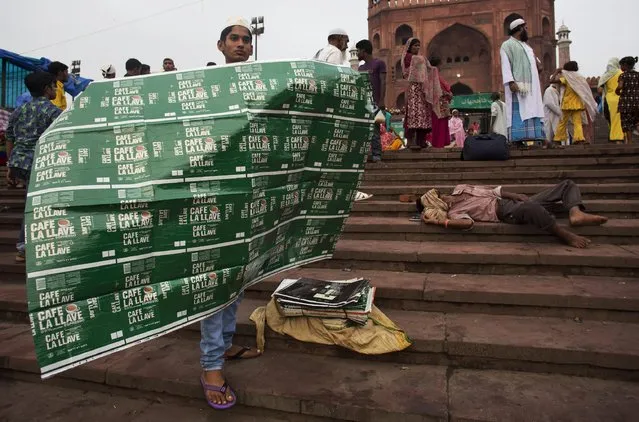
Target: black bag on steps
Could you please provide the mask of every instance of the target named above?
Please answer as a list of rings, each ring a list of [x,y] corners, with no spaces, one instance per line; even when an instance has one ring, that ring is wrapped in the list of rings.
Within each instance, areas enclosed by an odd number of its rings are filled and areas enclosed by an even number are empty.
[[[491,161],[508,160],[510,156],[509,144],[507,138],[499,134],[494,133],[490,134],[483,134],[474,136],[470,136],[466,138],[461,156],[461,160],[474,161]]]

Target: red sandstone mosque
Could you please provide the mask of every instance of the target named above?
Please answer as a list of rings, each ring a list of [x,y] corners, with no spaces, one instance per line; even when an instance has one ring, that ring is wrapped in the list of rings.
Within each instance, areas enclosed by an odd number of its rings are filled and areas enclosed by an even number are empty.
[[[546,80],[557,66],[557,45],[560,49],[560,64],[568,60],[570,42],[568,29],[563,26],[558,33],[559,41],[555,37],[555,17],[554,0],[369,0],[369,38],[373,43],[376,56],[386,62],[388,70],[387,106],[404,106],[404,93],[407,83],[402,79],[400,61],[405,41],[411,37],[418,37],[422,43],[422,54],[439,57],[443,60],[442,75],[452,85],[453,93],[459,95],[503,90],[499,57],[500,45],[507,39],[509,25],[514,20],[523,17],[527,22],[530,35],[530,44],[543,64],[542,80]]]

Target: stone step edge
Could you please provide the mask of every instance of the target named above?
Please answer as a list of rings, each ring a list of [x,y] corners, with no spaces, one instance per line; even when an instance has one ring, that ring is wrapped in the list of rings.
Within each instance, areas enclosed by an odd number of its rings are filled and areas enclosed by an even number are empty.
[[[579,344],[578,338],[584,340],[590,333],[603,330],[615,331],[621,335],[634,333],[639,337],[639,324],[598,321],[577,321],[558,318],[476,314],[461,314],[383,309],[381,310],[412,339],[413,345],[399,354],[437,354],[450,360],[484,358],[496,360],[521,361],[524,365],[529,362],[547,364],[574,366],[585,365],[603,369],[636,371],[635,379],[639,381],[639,346],[628,353],[605,351],[606,343],[600,344],[598,348],[592,344]],[[505,340],[500,342],[466,340],[465,336],[478,329],[472,326],[472,320],[483,321],[485,328],[501,323],[510,324],[519,328],[522,334],[528,333],[527,328],[549,327],[564,330],[558,335],[565,339],[573,336],[574,342],[564,347],[535,345],[522,342]],[[249,319],[252,312],[259,307],[267,304],[265,300],[244,299],[238,308],[237,327],[237,334],[254,338],[256,334],[255,324]],[[278,334],[267,328],[266,333],[266,348],[269,348],[269,339],[284,339],[310,349],[326,348],[336,352],[342,351],[338,346],[326,346],[301,342],[291,337]],[[199,323],[186,327],[187,331],[199,333]]]
[[[407,217],[399,217],[391,216],[387,217],[361,216],[355,214],[346,221],[344,233],[366,233],[403,234],[407,233],[414,234],[457,234],[463,236],[467,232],[452,231],[440,226],[428,225],[418,221],[412,221]],[[596,236],[610,236],[633,237],[639,235],[639,219],[609,219],[605,225],[597,226],[571,227],[571,231],[578,234]],[[469,234],[504,235],[540,235],[552,237],[553,236],[544,231],[531,226],[496,223],[477,222]],[[557,224],[568,226],[568,219],[558,219]],[[18,230],[13,231],[17,237]],[[3,233],[0,229],[0,238]]]
[[[87,411],[97,415],[92,421],[110,421],[116,417],[126,416],[123,422],[160,420],[167,421],[167,415],[179,415],[180,421],[191,422],[195,421],[204,422],[215,411],[209,408],[201,397],[195,398],[165,394],[99,384],[67,378],[54,378],[43,382],[38,375],[24,372],[4,370],[0,369],[0,389],[7,390],[3,397],[13,403],[13,407],[8,410],[9,416],[8,421],[20,421],[49,420],[69,410],[69,404],[74,403],[73,411],[77,414]],[[236,404],[231,412],[216,412],[213,421],[218,422],[335,422],[334,419],[304,415]],[[53,402],[47,401],[45,407],[32,408],[32,402],[24,397],[57,397]],[[82,401],[76,404],[78,397],[84,397]],[[24,415],[25,411],[31,418],[27,419]],[[100,406],[99,412],[94,408]],[[15,415],[21,416],[18,420]]]
[[[404,310],[408,305],[424,302],[435,303],[472,304],[612,311],[639,312],[639,278],[572,276],[529,276],[457,274],[426,274],[386,271],[370,271],[362,270],[346,271],[334,269],[297,268],[270,277],[247,289],[248,293],[263,297],[271,294],[284,278],[297,278],[304,277],[328,280],[341,280],[361,277],[368,278],[376,288],[376,298],[380,300],[393,301],[402,301]],[[15,312],[26,313],[26,292],[24,284],[0,282],[0,310]],[[613,296],[610,292],[615,292],[618,296]]]
[[[375,262],[375,267],[366,269],[380,269],[382,263],[420,264],[471,265],[512,265],[524,268],[532,266],[540,267],[549,266],[568,268],[576,267],[589,268],[622,269],[628,271],[639,270],[639,246],[632,245],[592,244],[588,249],[575,249],[559,243],[483,242],[422,242],[375,240],[354,240],[342,239],[338,243],[332,259],[321,261],[311,267],[326,265],[346,267],[350,262]],[[0,271],[17,274],[24,274],[26,269],[24,264],[15,263],[15,252],[0,252]]]
[[[177,396],[202,399],[205,406],[202,389],[199,380],[199,343],[175,337],[163,336],[61,373],[57,377],[122,388],[134,389]],[[406,416],[415,418],[430,416],[428,408],[425,415],[419,414],[406,415],[400,411],[384,411],[384,403],[369,402],[371,406],[363,406],[344,401],[336,405],[335,398],[324,394],[306,395],[298,393],[293,382],[280,382],[288,374],[277,371],[281,376],[258,377],[259,373],[287,362],[296,361],[299,368],[318,366],[327,361],[325,357],[270,351],[258,359],[232,362],[225,365],[225,374],[238,399],[238,404],[253,407],[259,407],[278,411],[349,420],[371,420],[373,415],[382,416],[389,421]],[[28,330],[13,336],[10,341],[23,343],[6,352],[7,344],[0,344],[0,366],[5,370],[39,374],[28,327],[25,323],[23,328]],[[362,389],[358,382],[349,378],[345,368],[343,370],[325,374],[329,377],[340,378],[339,383],[357,391]],[[380,372],[394,372],[398,370],[397,365],[377,362],[363,365],[374,366]],[[426,373],[446,371],[443,368],[420,365]],[[344,366],[345,361],[352,366],[351,359],[328,358]],[[445,413],[431,416],[445,417]],[[409,388],[408,381],[403,388]],[[301,358],[307,365],[300,363]],[[263,388],[266,383],[270,388]],[[262,368],[255,367],[261,363]],[[357,415],[354,419],[349,415]]]
[[[625,351],[610,350],[610,341],[624,337],[639,338],[639,324],[604,321],[576,320],[562,318],[480,314],[409,311],[383,308],[383,312],[413,339],[413,346],[404,352],[412,354],[437,354],[450,359],[487,358],[497,360],[518,361],[571,366],[584,365],[605,369],[637,371],[639,381],[639,343],[627,345]],[[266,305],[267,300],[245,298],[238,308],[237,321],[237,334],[254,338],[256,333],[255,327],[249,316],[259,307]],[[505,326],[523,338],[505,336],[492,338],[482,330]],[[267,348],[269,339],[286,339],[299,343],[291,338],[267,331]],[[185,327],[188,332],[199,332],[199,322]],[[601,342],[594,341],[592,336],[607,335]],[[303,343],[302,345],[315,349],[328,347]],[[544,337],[538,345],[534,338],[544,332]],[[335,346],[327,346],[337,353],[339,348]]]
[[[374,240],[340,240],[330,261],[335,265],[352,261],[395,262],[424,264],[493,265],[541,266],[548,265],[563,267],[574,266],[635,269],[639,270],[639,248],[634,245],[593,244],[587,249],[576,249],[559,243],[553,244],[549,243],[493,242],[421,242]],[[317,264],[327,263],[322,261]]]
[[[394,192],[399,191],[402,193],[424,192],[429,189],[435,188],[443,192],[447,190],[450,191],[458,184],[452,183],[447,184],[443,183],[439,184],[429,184],[425,183],[421,184],[412,183],[401,186],[397,185],[386,185],[364,184],[361,185],[362,188],[381,190],[390,190]],[[597,184],[591,183],[579,184],[581,191],[589,193],[617,193],[615,192],[607,192],[607,190],[632,188],[630,193],[639,192],[639,183],[633,182],[628,183],[611,183]],[[528,184],[502,184],[498,184],[505,190],[525,189],[530,190],[534,189],[538,191],[554,186],[554,183]],[[619,192],[622,193],[629,193],[627,192]]]
[[[557,420],[566,415],[568,403],[588,415],[609,418],[613,408],[619,420],[631,420],[636,414],[636,401],[639,396],[639,387],[637,383],[551,374],[538,374],[497,370],[462,369],[442,366],[409,364],[403,365],[329,357],[267,351],[264,356],[252,360],[232,362],[225,366],[225,375],[238,397],[238,404],[284,412],[342,420],[379,422],[441,420],[472,420],[476,422],[499,420],[522,420],[521,415]],[[92,362],[58,375],[61,381],[70,380],[81,382],[88,388],[114,387],[203,400],[203,393],[199,384],[198,345],[190,341],[188,345],[179,339],[163,337],[97,361]],[[7,342],[0,343],[0,365],[6,373],[29,374],[38,373],[30,336],[26,323],[21,334],[14,334],[11,346],[7,352]],[[546,407],[546,397],[560,397],[561,405]],[[498,401],[489,400],[496,390],[502,392]],[[487,415],[485,405],[492,406]],[[393,396],[393,404],[387,401]]]

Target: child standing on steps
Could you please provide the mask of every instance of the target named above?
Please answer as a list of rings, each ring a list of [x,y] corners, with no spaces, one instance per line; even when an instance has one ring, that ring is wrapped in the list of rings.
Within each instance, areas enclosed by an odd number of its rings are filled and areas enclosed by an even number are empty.
[[[582,113],[586,112],[590,122],[593,121],[596,114],[597,106],[592,94],[590,87],[584,77],[578,73],[578,62],[570,61],[565,64],[563,69],[558,69],[551,77],[551,83],[559,83],[563,86],[564,93],[561,106],[562,112],[562,116],[557,128],[554,138],[554,142],[560,143],[567,140],[568,136],[568,122],[572,121],[574,128],[573,143],[582,143],[586,142],[583,129]]]
[[[616,93],[620,95],[619,102],[619,111],[621,115],[622,128],[624,132],[624,139],[626,144],[632,143],[632,135],[634,130],[639,129],[639,73],[635,70],[635,66],[638,61],[638,57],[624,57],[620,62],[621,69],[624,73],[619,78],[618,86]]]

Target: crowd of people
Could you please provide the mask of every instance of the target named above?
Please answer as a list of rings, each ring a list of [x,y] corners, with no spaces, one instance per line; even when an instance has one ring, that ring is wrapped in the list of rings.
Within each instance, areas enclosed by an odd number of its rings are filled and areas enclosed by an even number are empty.
[[[126,72],[123,77],[127,77],[143,75],[147,75],[152,73],[150,65],[144,64],[139,60],[135,58],[131,58],[126,61],[125,66]],[[100,70],[104,79],[113,79],[117,77],[115,65],[109,64],[104,66]],[[173,58],[165,58],[162,63],[162,72],[168,72],[177,71]],[[216,62],[209,61],[205,66],[215,66]]]
[[[545,140],[552,144],[566,141],[569,120],[574,126],[573,141],[583,143],[582,114],[591,122],[598,108],[586,80],[578,72],[578,63],[570,62],[553,74],[543,98],[537,58],[529,45],[526,23],[520,18],[511,24],[510,38],[501,47],[503,80],[506,90],[505,103],[498,92],[492,96],[490,131],[506,136],[512,142]],[[459,186],[451,196],[442,196],[432,191],[423,196],[417,205],[426,223],[469,229],[475,221],[502,221],[519,224],[532,224],[549,231],[573,247],[587,247],[587,240],[557,225],[549,210],[554,203],[563,202],[573,226],[605,224],[605,218],[584,213],[578,188],[572,182],[565,182],[530,199],[517,194],[471,186]],[[474,121],[467,131],[458,110],[451,110],[452,88],[440,74],[441,58],[421,55],[421,41],[411,37],[405,45],[401,61],[402,75],[407,81],[404,129],[409,148],[463,146],[467,135],[480,133],[479,123]],[[64,87],[69,75],[67,65],[53,61],[46,72],[37,71],[24,78],[31,99],[20,104],[9,118],[4,112],[0,118],[7,121],[6,133],[9,183],[28,186],[37,140],[67,106]],[[236,404],[236,396],[224,378],[222,370],[226,360],[258,358],[262,352],[233,344],[237,309],[242,295],[233,304],[201,322],[201,382],[208,405],[216,409],[226,409]],[[600,81],[604,109],[609,117],[612,142],[631,142],[633,132],[639,123],[639,75],[634,69],[638,58],[626,57],[620,60],[612,59]],[[374,58],[372,43],[365,39],[356,44],[360,72],[369,72],[376,115],[382,116],[372,138],[372,161],[381,161],[382,137],[390,131],[389,115],[385,110],[385,101],[387,70],[384,61]],[[253,38],[250,25],[245,19],[231,19],[221,32],[217,46],[228,64],[246,62],[253,53]],[[347,66],[349,36],[343,28],[329,31],[327,45],[315,54],[315,60]],[[150,74],[151,67],[132,57],[125,64],[125,77]],[[17,244],[17,261],[25,262],[24,223]],[[101,69],[104,79],[116,78],[116,68],[110,64]],[[162,61],[163,72],[177,71],[175,64],[170,57]],[[357,199],[366,199],[367,195],[359,191]],[[399,149],[397,141],[387,145]]]
[[[637,58],[611,59],[605,72],[599,80],[601,100],[598,104],[586,79],[579,72],[578,62],[571,61],[555,71],[547,82],[540,80],[541,63],[528,43],[529,37],[527,25],[524,19],[516,19],[510,25],[509,39],[502,44],[500,51],[503,81],[505,93],[493,93],[488,132],[505,136],[514,145],[524,146],[531,142],[542,143],[546,147],[556,147],[567,143],[569,138],[572,143],[590,142],[594,137],[594,121],[598,112],[604,113],[610,127],[610,141],[617,143],[631,143],[633,133],[639,134],[639,76],[635,69]],[[441,60],[437,57],[420,54],[422,45],[419,39],[410,37],[405,44],[400,63],[403,78],[409,82],[405,92],[404,127],[407,147],[411,149],[454,147],[463,147],[465,138],[480,133],[479,123],[475,121],[466,128],[458,110],[451,110],[450,106],[453,96],[450,86],[440,73]],[[549,85],[543,93],[542,85]]]
[[[573,60],[565,63],[562,68],[554,71],[547,83],[549,84],[542,96],[540,76],[541,63],[528,43],[529,37],[527,25],[524,19],[516,19],[510,25],[510,38],[503,43],[500,51],[504,86],[507,88],[506,99],[508,138],[512,142],[543,141],[547,147],[555,147],[566,143],[569,137],[573,143],[588,143],[594,138],[593,123],[598,112],[603,112],[610,127],[609,141],[615,143],[632,143],[633,133],[639,133],[639,75],[635,69],[638,57],[625,57],[621,59],[611,59],[605,72],[599,80],[601,100],[597,105],[588,81],[579,72],[579,64]],[[569,133],[569,125],[572,125],[572,133]],[[585,127],[591,133],[586,133]]]

